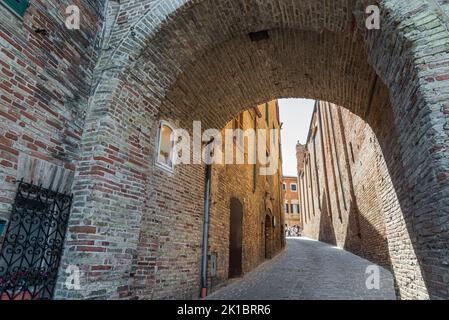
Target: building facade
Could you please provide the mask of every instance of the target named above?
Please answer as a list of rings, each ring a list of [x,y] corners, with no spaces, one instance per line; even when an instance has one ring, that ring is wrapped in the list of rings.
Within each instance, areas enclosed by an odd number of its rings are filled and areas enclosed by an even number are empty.
[[[299,230],[303,228],[301,217],[301,209],[299,193],[299,187],[298,178],[294,177],[284,176],[283,179],[284,201],[285,223],[286,227],[293,231],[293,228],[297,228],[299,232]],[[298,232],[295,232],[295,235],[298,235]],[[289,235],[289,233],[286,234]]]
[[[212,166],[212,175],[210,217],[210,255],[216,259],[217,271],[210,270],[209,285],[214,289],[224,284],[228,278],[237,277],[253,269],[262,262],[273,257],[285,246],[284,231],[283,225],[285,220],[282,203],[282,166],[280,154],[280,139],[275,145],[278,165],[274,175],[260,175],[260,163],[252,164],[248,159],[251,146],[245,137],[245,145],[239,150],[242,146],[234,142],[234,155],[239,151],[244,153],[245,164],[225,164]],[[277,100],[274,100],[242,112],[225,126],[224,130],[242,130],[243,132],[262,129],[274,129],[280,138],[280,124]],[[271,142],[268,151],[273,152]]]
[[[317,100],[312,118],[306,146],[298,145],[297,157],[299,170],[300,193],[304,199],[301,203],[304,226],[303,234],[308,237],[329,243],[346,249],[367,259],[391,269],[388,243],[386,237],[386,218],[381,196],[386,192],[394,193],[394,189],[389,181],[381,148],[372,130],[361,118],[338,106]],[[397,200],[388,205],[398,206]]]

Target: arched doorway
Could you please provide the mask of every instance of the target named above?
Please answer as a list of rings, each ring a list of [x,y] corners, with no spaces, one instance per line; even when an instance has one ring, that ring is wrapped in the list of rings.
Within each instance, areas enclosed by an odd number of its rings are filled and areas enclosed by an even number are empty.
[[[271,259],[272,255],[272,247],[271,249],[272,243],[272,221],[271,214],[269,211],[265,217],[265,259]]]
[[[242,273],[242,244],[243,232],[242,228],[243,216],[243,207],[240,201],[235,198],[231,198],[230,205],[230,221],[229,244],[229,278],[239,277]]]

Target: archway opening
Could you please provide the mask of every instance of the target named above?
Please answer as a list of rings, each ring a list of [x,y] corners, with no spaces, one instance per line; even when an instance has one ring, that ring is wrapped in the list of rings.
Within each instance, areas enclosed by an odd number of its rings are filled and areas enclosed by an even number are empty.
[[[277,98],[304,97],[332,102],[358,117],[370,128],[380,147],[379,154],[385,158],[386,169],[394,187],[380,205],[382,215],[374,222],[367,219],[361,222],[356,214],[348,215],[348,220],[338,232],[348,236],[344,241],[335,234],[334,221],[343,220],[341,212],[331,217],[331,202],[340,201],[342,210],[357,212],[360,205],[349,199],[333,199],[334,194],[324,191],[318,192],[317,198],[310,200],[310,208],[326,208],[328,213],[322,215],[319,239],[334,244],[338,244],[363,256],[379,261],[393,270],[402,263],[388,252],[399,242],[405,242],[410,256],[417,258],[408,232],[395,237],[393,230],[398,227],[407,229],[407,225],[400,220],[408,200],[402,195],[395,194],[393,190],[404,190],[399,187],[408,181],[403,166],[399,136],[395,123],[395,114],[390,101],[390,91],[368,63],[362,42],[347,35],[325,31],[321,33],[278,28],[267,30],[269,37],[259,42],[254,42],[248,34],[238,35],[206,51],[186,67],[184,71],[171,86],[162,100],[158,116],[193,134],[193,121],[200,121],[202,130],[213,128],[220,130],[240,113]],[[331,179],[316,177],[314,160],[321,156],[319,146],[310,148],[308,176],[312,178],[307,182],[310,192],[316,192],[325,183],[338,185],[336,189],[342,189],[337,168]],[[346,125],[342,117],[335,114],[333,120],[318,114],[323,127],[336,132]],[[279,249],[270,247],[271,243],[266,238],[280,239],[280,227],[274,230],[277,235],[265,234],[265,257],[272,256]],[[260,261],[244,255],[243,270],[251,270]],[[339,158],[341,171],[345,165],[342,155],[327,149],[327,157]],[[179,171],[181,175],[195,176],[196,169],[185,166]],[[377,239],[377,244],[381,243],[382,252],[366,245],[371,239]],[[397,226],[388,225],[383,220],[385,216],[396,217]],[[422,284],[420,265],[415,263],[416,282]],[[329,137],[318,131],[313,139],[328,141]],[[360,157],[359,166],[367,166]],[[220,244],[218,239],[213,245],[219,248]],[[388,207],[389,200],[397,205]],[[368,234],[364,239],[359,236],[363,233]],[[317,187],[317,180],[321,180],[322,185]],[[284,224],[279,215],[279,225]],[[387,241],[387,234],[393,237]],[[202,181],[197,181],[199,189]],[[377,229],[385,230],[380,234]],[[368,211],[369,204],[363,210]],[[221,192],[227,188],[221,187]]]

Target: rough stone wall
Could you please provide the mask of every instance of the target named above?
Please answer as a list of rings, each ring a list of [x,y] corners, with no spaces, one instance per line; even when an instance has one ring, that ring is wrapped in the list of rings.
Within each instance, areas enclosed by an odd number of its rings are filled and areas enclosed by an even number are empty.
[[[79,4],[82,18],[80,30],[68,30],[65,26],[65,9],[73,1],[31,1],[23,19],[20,19],[0,4],[0,219],[8,220],[17,185],[13,181],[23,179],[52,189],[70,193],[76,162],[79,158],[80,143],[90,92],[90,87],[97,56],[97,35],[102,23],[101,16],[102,2],[89,3],[83,2]]]

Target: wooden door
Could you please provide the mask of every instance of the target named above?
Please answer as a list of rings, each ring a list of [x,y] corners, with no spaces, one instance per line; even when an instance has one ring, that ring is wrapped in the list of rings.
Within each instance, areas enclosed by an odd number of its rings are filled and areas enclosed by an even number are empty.
[[[236,198],[232,198],[230,206],[230,224],[229,247],[229,277],[239,277],[242,273],[242,237],[243,239],[242,231],[243,207],[240,201]]]

